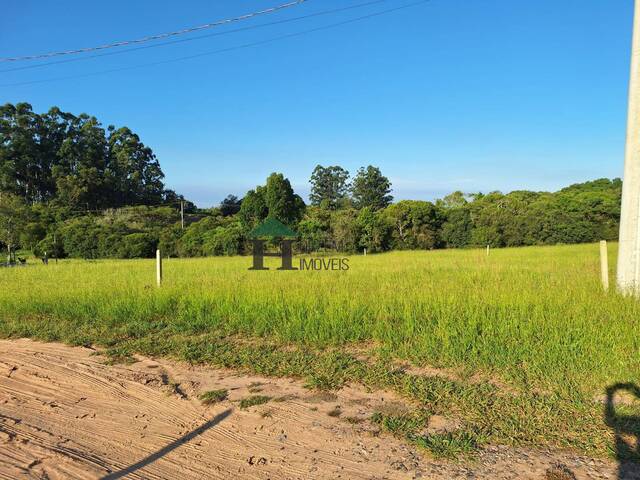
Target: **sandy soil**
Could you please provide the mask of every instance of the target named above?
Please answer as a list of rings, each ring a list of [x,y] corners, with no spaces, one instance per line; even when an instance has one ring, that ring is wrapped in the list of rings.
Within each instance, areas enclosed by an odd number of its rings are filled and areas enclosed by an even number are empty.
[[[399,440],[378,432],[366,419],[378,408],[402,408],[401,400],[386,392],[369,393],[357,388],[347,388],[333,394],[319,394],[305,389],[300,381],[241,376],[229,371],[141,357],[136,364],[111,366],[93,349],[17,340],[0,342],[0,479],[38,478],[43,479],[131,478],[140,479],[411,479],[415,478],[444,479],[546,479],[548,470],[557,462],[567,466],[578,479],[618,478],[615,463],[584,458],[566,453],[543,451],[536,452],[497,447],[486,449],[474,463],[458,464],[434,461]],[[196,398],[204,391],[228,388],[229,399],[213,406],[205,406]],[[252,395],[267,395],[275,399],[266,404],[240,410],[237,401]],[[434,419],[433,428],[447,425],[446,419]]]

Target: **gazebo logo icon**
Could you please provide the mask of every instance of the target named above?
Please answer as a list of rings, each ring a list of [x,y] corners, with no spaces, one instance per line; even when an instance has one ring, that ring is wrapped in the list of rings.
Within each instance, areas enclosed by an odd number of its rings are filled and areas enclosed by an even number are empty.
[[[248,237],[252,239],[253,249],[253,266],[248,270],[270,270],[264,264],[264,256],[281,257],[281,267],[277,270],[298,270],[298,268],[294,268],[292,262],[292,244],[298,237],[297,233],[292,230],[275,218],[269,218],[252,230]],[[280,242],[280,252],[271,253],[266,251],[265,246],[267,240],[275,240]]]

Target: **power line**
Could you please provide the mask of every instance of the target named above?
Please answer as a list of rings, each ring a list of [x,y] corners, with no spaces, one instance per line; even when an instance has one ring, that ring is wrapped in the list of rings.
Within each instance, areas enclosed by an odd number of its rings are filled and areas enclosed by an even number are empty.
[[[288,8],[302,4],[309,0],[294,0],[294,1],[255,12],[198,26],[170,32],[143,37],[138,39],[122,41],[104,45],[79,49],[53,52],[24,56],[0,58],[0,62],[11,62],[40,59],[68,55],[83,53],[142,43],[185,34],[216,27],[249,19],[259,16],[276,12]]]
[[[95,213],[104,213],[119,210],[129,209],[141,207],[153,208],[170,207],[175,207],[179,212],[186,202],[193,203],[186,199],[181,200],[150,204],[145,204],[123,205],[118,207],[96,208],[69,208],[63,209],[68,212],[88,214]],[[197,207],[200,210],[208,210],[206,209],[201,209]]]
[[[261,28],[293,22],[297,21],[341,12],[370,6],[391,1],[389,0],[374,0],[344,7],[316,12],[311,14],[244,27],[203,35],[187,38],[130,48],[123,50],[117,50],[99,54],[77,57],[61,60],[0,70],[1,73],[26,70],[61,64],[69,63],[109,56],[124,54],[140,50],[155,48],[170,45],[198,40]]]
[[[118,210],[131,209],[141,207],[151,208],[170,207],[174,207],[179,211],[181,204],[180,200],[176,202],[172,202],[153,204],[147,204],[125,205],[118,207],[111,207],[99,209],[100,208],[92,209],[83,209],[79,208],[73,209],[66,209],[66,212],[91,214],[92,213],[104,213]]]
[[[0,85],[2,87],[10,87],[67,80],[79,78],[83,78],[124,71],[171,63],[198,58],[211,55],[229,52],[276,42],[282,40],[293,38],[313,33],[330,29],[380,16],[419,5],[427,3],[432,0],[421,0],[393,8],[376,12],[347,20],[315,28],[269,38],[264,40],[248,43],[232,47],[186,56],[165,60],[106,70],[84,74],[14,83]]]

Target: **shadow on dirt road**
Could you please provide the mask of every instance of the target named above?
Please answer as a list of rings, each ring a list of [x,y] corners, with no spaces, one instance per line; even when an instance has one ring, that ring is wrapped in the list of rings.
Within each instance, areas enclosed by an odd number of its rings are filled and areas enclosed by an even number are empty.
[[[231,409],[227,409],[196,429],[174,441],[156,452],[129,466],[116,472],[111,473],[101,478],[101,480],[112,480],[124,478],[134,472],[141,469],[150,464],[158,460],[169,453],[192,440],[206,431],[224,421],[231,413]]]

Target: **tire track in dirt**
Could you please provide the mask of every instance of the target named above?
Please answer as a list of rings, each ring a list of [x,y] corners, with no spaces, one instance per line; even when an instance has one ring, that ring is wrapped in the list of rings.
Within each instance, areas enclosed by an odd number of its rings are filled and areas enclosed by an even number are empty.
[[[309,405],[301,401],[273,403],[241,411],[232,402],[251,394],[249,385],[262,382],[258,380],[232,376],[219,377],[208,372],[196,381],[202,391],[209,381],[212,387],[230,388],[232,400],[212,408],[202,406],[195,398],[197,393],[188,379],[193,372],[192,367],[155,365],[149,359],[132,366],[108,366],[90,349],[19,340],[0,342],[0,431],[5,434],[0,455],[0,472],[10,478],[117,478],[118,472],[138,463],[137,470],[127,472],[129,478],[323,478],[332,471],[344,478],[370,478],[394,476],[382,458],[363,469],[364,461],[357,457],[350,458],[346,448],[334,448],[334,425],[322,427],[323,413],[311,411]],[[273,383],[270,379],[263,385],[264,395],[283,396],[281,383],[297,397],[302,393],[299,385],[286,381]],[[219,424],[186,441],[180,440],[216,415],[231,408],[232,414]],[[175,384],[183,382],[188,393],[175,394]],[[177,445],[160,456],[152,456],[172,444]],[[151,455],[154,461],[144,462]]]
[[[550,462],[563,459],[558,455],[547,455],[538,459],[528,451],[519,455],[522,467],[514,471],[509,455],[483,457],[476,467],[430,461],[399,440],[379,433],[365,419],[385,403],[402,401],[389,392],[368,393],[358,388],[346,388],[335,394],[317,394],[304,389],[301,382],[235,374],[231,371],[140,357],[133,365],[110,366],[92,349],[34,342],[27,340],[0,340],[0,479],[150,479],[326,479],[396,479],[419,478],[449,479],[464,478],[496,478],[543,479]],[[230,398],[214,406],[203,406],[197,398],[204,391],[227,388]],[[242,410],[238,405],[239,400],[255,394],[272,397],[272,402]],[[577,478],[604,478],[616,466],[601,462],[594,471],[577,472]],[[350,423],[339,417],[359,420]]]

